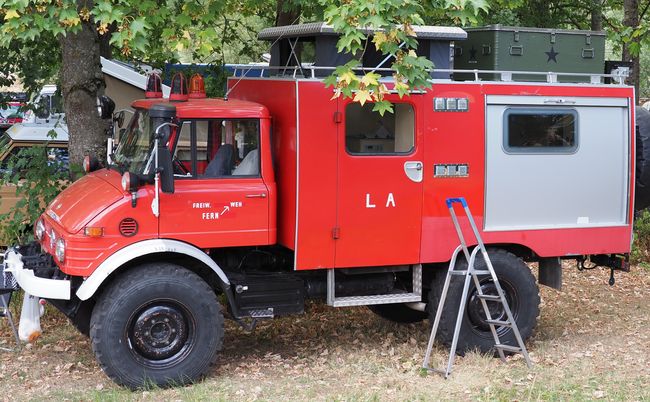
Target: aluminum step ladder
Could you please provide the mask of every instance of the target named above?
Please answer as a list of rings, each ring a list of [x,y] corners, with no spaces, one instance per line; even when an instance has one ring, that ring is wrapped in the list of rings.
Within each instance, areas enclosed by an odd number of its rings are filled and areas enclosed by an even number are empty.
[[[451,374],[457,348],[457,344],[463,316],[465,311],[470,284],[470,277],[474,282],[477,293],[494,339],[494,346],[503,362],[506,361],[504,352],[521,353],[525,360],[528,368],[532,368],[532,364],[520,333],[508,304],[472,215],[465,199],[461,198],[449,198],[445,200],[461,245],[455,249],[451,259],[430,336],[423,364],[424,369],[440,373],[446,378]],[[430,368],[430,361],[433,344],[439,325],[452,276],[463,276],[465,279],[453,336],[449,358],[445,369]],[[461,203],[477,242],[477,246],[470,253],[455,212],[454,203]],[[518,346],[502,344],[495,327],[510,327],[514,333]],[[492,277],[498,295],[489,295],[482,292],[478,275],[488,275]],[[507,316],[507,321],[493,320],[486,301],[501,303]],[[454,270],[458,255],[462,251],[468,263],[468,270]],[[487,266],[487,270],[477,270],[474,265],[479,250]]]

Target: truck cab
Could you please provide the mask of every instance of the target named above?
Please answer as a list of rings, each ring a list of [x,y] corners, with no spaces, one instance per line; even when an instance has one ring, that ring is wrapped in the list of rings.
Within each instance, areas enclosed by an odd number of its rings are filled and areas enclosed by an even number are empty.
[[[142,240],[157,239],[171,239],[191,244],[198,248],[235,247],[274,244],[276,231],[274,215],[268,213],[276,195],[270,152],[268,111],[262,106],[248,102],[206,99],[173,104],[159,100],[142,100],[133,103],[135,112],[112,156],[112,163],[108,168],[90,173],[61,194],[47,209],[37,227],[41,229],[44,237],[54,236],[66,245],[65,252],[58,261],[65,274],[88,276],[103,262],[102,257]],[[157,108],[172,110],[174,124],[159,141],[171,155],[170,177],[173,183],[173,193],[160,192],[157,213],[152,213],[152,203],[156,198],[154,188],[149,183],[154,173],[154,126],[162,120],[149,114]],[[98,233],[94,241],[99,243],[96,255],[90,255],[80,246],[87,241],[88,233]],[[131,184],[124,186],[124,175],[131,178]],[[45,241],[47,251],[55,252]]]

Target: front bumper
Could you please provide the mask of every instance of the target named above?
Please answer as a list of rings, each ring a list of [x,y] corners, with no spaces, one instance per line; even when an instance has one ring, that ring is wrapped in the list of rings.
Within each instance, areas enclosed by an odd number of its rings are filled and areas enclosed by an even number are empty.
[[[71,296],[71,285],[70,280],[64,279],[51,279],[37,276],[32,268],[25,266],[23,255],[15,248],[10,248],[5,254],[4,263],[0,265],[0,268],[6,281],[13,279],[25,292],[31,295],[47,299],[54,299],[69,300]]]

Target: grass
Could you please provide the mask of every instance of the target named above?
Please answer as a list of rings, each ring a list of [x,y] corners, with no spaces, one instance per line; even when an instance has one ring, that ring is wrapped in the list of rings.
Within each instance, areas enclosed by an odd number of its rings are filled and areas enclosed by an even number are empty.
[[[254,333],[247,333],[232,323],[227,323],[225,343],[219,363],[203,382],[187,387],[132,392],[115,385],[102,373],[94,359],[87,338],[81,335],[58,313],[50,312],[43,318],[43,336],[30,348],[17,353],[0,353],[0,386],[4,398],[11,400],[130,401],[180,400],[184,401],[281,400],[371,401],[496,400],[650,400],[650,269],[636,266],[630,274],[617,273],[616,287],[607,286],[608,271],[579,271],[566,267],[564,292],[542,288],[542,312],[536,334],[527,343],[534,362],[534,368],[529,371],[519,356],[510,357],[505,364],[494,358],[474,353],[456,359],[452,376],[446,380],[432,373],[423,375],[420,369],[428,336],[428,324],[398,325],[382,320],[363,308],[332,309],[321,304],[310,304],[305,315],[282,318],[262,323]],[[442,365],[447,356],[445,347],[436,346],[433,354],[434,364]],[[5,325],[0,325],[0,342],[11,343],[11,337]]]

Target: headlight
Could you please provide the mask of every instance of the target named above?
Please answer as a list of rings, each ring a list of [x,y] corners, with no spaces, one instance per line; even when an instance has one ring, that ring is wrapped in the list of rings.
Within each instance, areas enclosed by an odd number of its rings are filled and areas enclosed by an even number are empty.
[[[49,235],[50,239],[50,249],[54,249],[56,242],[57,237],[55,232],[52,228]]]
[[[63,263],[64,262],[65,254],[65,242],[63,239],[59,239],[56,243],[55,255],[59,262]]]
[[[37,239],[39,241],[43,239],[43,236],[45,232],[45,227],[44,223],[42,219],[39,219],[37,222],[35,229],[35,235]]]
[[[131,186],[131,179],[130,174],[128,171],[124,173],[121,180],[121,184],[124,191],[129,191],[129,190]]]

